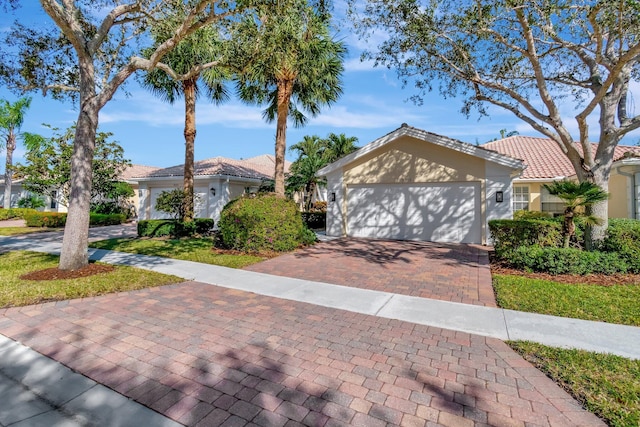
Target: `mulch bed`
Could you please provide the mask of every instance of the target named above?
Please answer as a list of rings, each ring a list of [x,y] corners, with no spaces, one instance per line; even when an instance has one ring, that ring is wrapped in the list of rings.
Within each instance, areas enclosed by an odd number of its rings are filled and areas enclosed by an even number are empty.
[[[560,275],[553,275],[546,273],[527,272],[507,267],[492,260],[490,265],[492,274],[510,275],[521,276],[534,279],[538,279],[552,281],[567,284],[586,284],[602,286],[623,285],[640,285],[640,275],[636,274],[626,274],[604,275],[599,274],[579,275],[572,275],[568,274]]]
[[[49,280],[72,279],[86,277],[110,272],[116,269],[115,267],[110,265],[90,263],[86,266],[75,270],[59,270],[57,267],[36,271],[20,276],[20,279],[42,281]]]

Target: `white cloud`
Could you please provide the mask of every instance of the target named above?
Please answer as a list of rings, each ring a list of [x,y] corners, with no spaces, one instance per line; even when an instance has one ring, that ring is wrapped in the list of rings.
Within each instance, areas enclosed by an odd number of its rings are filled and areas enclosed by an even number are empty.
[[[360,57],[356,57],[348,59],[344,63],[345,71],[348,72],[374,71],[378,71],[378,68],[374,67],[374,61],[370,60],[361,60]]]

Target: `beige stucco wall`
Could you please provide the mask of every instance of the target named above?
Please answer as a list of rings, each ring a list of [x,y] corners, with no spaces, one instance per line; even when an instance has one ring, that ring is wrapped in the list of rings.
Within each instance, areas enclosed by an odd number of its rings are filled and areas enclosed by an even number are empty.
[[[369,183],[438,182],[449,182],[482,181],[485,177],[485,161],[480,158],[458,152],[447,148],[417,140],[408,136],[404,136],[386,146],[381,150],[377,150],[348,166],[344,173],[344,184]]]
[[[609,191],[610,195],[609,202],[609,218],[629,218],[629,178],[619,174],[613,169],[609,183]],[[529,187],[529,209],[532,211],[541,211],[541,190],[543,184],[552,184],[551,180],[547,182],[530,182],[526,183],[514,182],[514,185],[525,185]]]
[[[609,191],[610,195],[609,202],[609,218],[630,218],[629,210],[630,205],[629,200],[630,194],[629,190],[630,178],[618,174],[614,169],[612,172],[609,183]]]

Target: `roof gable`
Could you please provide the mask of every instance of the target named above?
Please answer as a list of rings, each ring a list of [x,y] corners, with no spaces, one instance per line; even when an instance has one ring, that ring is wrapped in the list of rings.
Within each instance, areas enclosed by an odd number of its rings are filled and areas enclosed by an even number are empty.
[[[548,138],[521,136],[517,135],[482,145],[485,149],[523,160],[527,166],[520,179],[551,179],[576,175],[572,164],[556,142]],[[618,145],[615,149],[613,162],[622,160],[629,157],[640,156],[640,150],[636,147]],[[578,151],[582,151],[580,145],[577,144]],[[594,151],[598,145],[593,143]]]
[[[409,136],[415,139],[433,144],[499,164],[508,167],[521,170],[524,166],[521,160],[505,155],[454,139],[429,132],[403,124],[401,127],[380,138],[373,141],[354,152],[321,169],[317,173],[318,176],[323,176],[340,169],[366,155],[385,146],[403,136]]]

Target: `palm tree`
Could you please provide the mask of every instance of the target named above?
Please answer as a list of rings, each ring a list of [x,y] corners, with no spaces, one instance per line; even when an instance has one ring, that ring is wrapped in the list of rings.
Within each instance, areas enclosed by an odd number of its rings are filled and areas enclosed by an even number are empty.
[[[327,137],[326,141],[327,149],[327,161],[331,163],[359,149],[355,144],[359,139],[356,137],[348,137],[343,133],[338,135],[334,133],[330,133]]]
[[[325,181],[316,176],[316,172],[328,163],[325,155],[326,151],[326,141],[315,136],[304,136],[303,140],[291,146],[289,151],[296,151],[299,157],[292,163],[289,175],[286,181],[288,192],[302,191],[304,196],[304,207],[307,212],[310,208],[313,201],[313,196],[318,185]]]
[[[269,122],[276,121],[275,165],[275,193],[283,198],[285,193],[284,176],[287,119],[291,118],[295,127],[304,125],[307,119],[302,111],[314,116],[318,114],[322,105],[329,105],[337,100],[342,91],[341,75],[343,71],[343,58],[346,51],[344,44],[332,39],[329,34],[328,16],[324,10],[317,10],[305,0],[281,0],[275,3],[256,7],[257,18],[244,19],[233,39],[241,41],[237,58],[247,66],[238,76],[237,86],[240,98],[247,103],[268,104],[262,116]]]
[[[189,78],[179,81],[157,68],[147,73],[142,80],[143,86],[162,99],[172,104],[180,97],[184,97],[185,111],[185,124],[184,128],[185,148],[185,156],[183,186],[185,196],[184,217],[179,220],[192,222],[194,215],[194,151],[196,132],[196,100],[204,88],[208,97],[217,104],[221,103],[228,99],[228,94],[223,82],[229,78],[225,70],[219,67],[206,68],[200,72],[192,72],[196,67],[218,60],[221,55],[221,45],[217,31],[212,27],[204,27],[182,40],[173,51],[164,56],[163,62],[167,64],[178,74],[182,75],[191,74]],[[163,21],[151,30],[155,45],[149,49],[149,53],[154,52],[157,47],[171,37],[184,18],[177,15],[173,18]]]
[[[594,183],[588,182],[578,182],[566,180],[555,181],[551,184],[544,184],[543,187],[551,194],[563,200],[566,204],[564,213],[563,232],[563,244],[565,248],[569,247],[570,238],[575,234],[575,224],[574,220],[577,216],[585,218],[587,224],[592,225],[600,223],[602,219],[586,214],[585,211],[594,204],[606,200],[610,195]]]
[[[3,206],[7,210],[11,205],[11,193],[13,170],[13,153],[16,147],[17,138],[20,133],[20,129],[24,121],[25,112],[30,106],[31,98],[26,97],[18,99],[13,105],[6,100],[0,100],[0,132],[4,139],[4,143],[6,150],[5,175],[4,183],[5,187]]]

